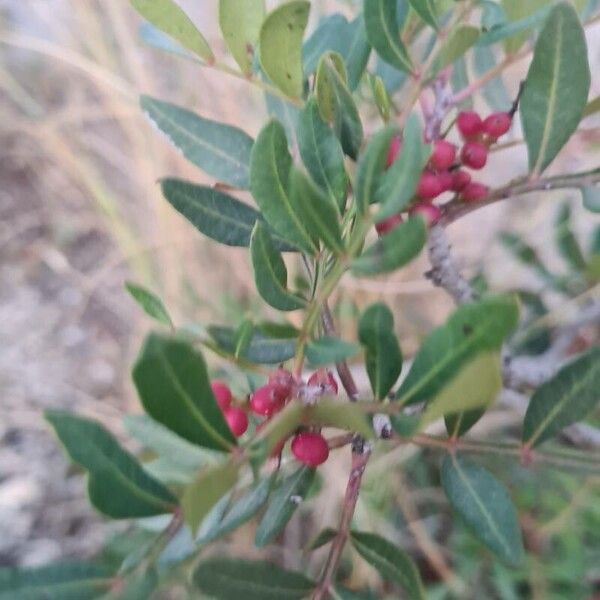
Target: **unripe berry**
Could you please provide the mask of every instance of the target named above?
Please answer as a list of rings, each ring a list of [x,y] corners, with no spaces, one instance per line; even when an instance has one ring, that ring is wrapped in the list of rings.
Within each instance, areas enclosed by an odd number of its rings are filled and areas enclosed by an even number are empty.
[[[507,133],[511,126],[512,122],[511,116],[505,112],[497,112],[488,116],[483,122],[483,130],[486,134],[495,139]]]
[[[471,177],[470,173],[464,170],[460,169],[452,173],[452,182],[451,189],[456,192],[460,191],[467,185],[471,182]]]
[[[441,184],[443,192],[448,191],[452,189],[453,179],[453,173],[449,171],[442,171],[438,174],[438,178]]]
[[[393,229],[398,225],[404,221],[400,213],[397,213],[375,224],[375,228],[377,232],[380,236],[384,235]]]
[[[323,436],[317,432],[301,432],[294,437],[291,444],[292,453],[298,461],[311,467],[315,467],[325,462],[329,455],[329,450],[327,442]]]
[[[435,205],[430,202],[419,202],[411,207],[408,214],[415,215],[419,214],[424,217],[426,221],[428,226],[431,226],[437,222],[441,216],[441,209]]]
[[[436,140],[433,145],[432,153],[429,162],[432,168],[438,171],[443,171],[449,168],[454,162],[456,154],[456,146],[453,144],[445,140]]]
[[[478,182],[471,182],[465,186],[461,193],[462,199],[466,201],[477,201],[481,200],[486,197],[489,191],[488,186]]]
[[[332,373],[325,369],[319,369],[310,376],[307,382],[309,386],[320,386],[324,394],[336,395],[338,392],[338,385]]]
[[[214,395],[217,403],[222,410],[223,410],[230,406],[232,399],[232,394],[230,389],[227,384],[220,380],[216,379],[211,382],[211,388]]]
[[[268,384],[274,388],[275,393],[283,399],[289,398],[293,390],[295,382],[292,374],[289,370],[279,367],[270,373],[268,379]]]
[[[417,185],[416,195],[423,199],[430,200],[440,195],[444,191],[442,182],[437,175],[427,171],[422,173],[422,174]]]
[[[456,123],[459,131],[465,139],[470,139],[475,137],[481,133],[483,123],[479,114],[473,111],[462,111],[458,114]]]
[[[390,167],[395,160],[400,151],[402,142],[398,136],[394,136],[391,140],[388,149],[385,165],[386,169]]]
[[[484,167],[487,161],[487,157],[488,151],[486,146],[480,142],[470,141],[464,144],[461,151],[461,160],[465,165],[474,169],[480,169]]]
[[[281,409],[284,404],[284,400],[272,385],[264,385],[255,390],[250,399],[250,408],[257,415],[269,417]]]
[[[248,427],[248,419],[246,414],[240,407],[231,406],[224,409],[223,414],[226,421],[230,429],[235,436],[238,437],[244,434]]]

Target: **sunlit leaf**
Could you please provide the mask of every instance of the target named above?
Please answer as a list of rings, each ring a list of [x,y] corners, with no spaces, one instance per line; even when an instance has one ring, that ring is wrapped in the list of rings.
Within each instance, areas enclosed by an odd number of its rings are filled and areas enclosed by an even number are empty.
[[[140,285],[130,282],[126,282],[125,286],[127,290],[134,299],[142,308],[144,312],[159,322],[168,326],[173,327],[173,323],[162,301],[157,295]]]

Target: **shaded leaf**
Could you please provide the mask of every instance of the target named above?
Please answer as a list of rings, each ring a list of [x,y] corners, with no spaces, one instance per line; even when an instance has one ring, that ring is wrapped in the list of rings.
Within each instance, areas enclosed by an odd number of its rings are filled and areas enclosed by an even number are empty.
[[[575,236],[571,227],[571,210],[569,205],[565,203],[560,208],[557,215],[554,226],[554,234],[557,247],[561,255],[570,266],[577,271],[585,271],[586,267],[586,261],[581,248]]]
[[[308,545],[307,549],[311,551],[322,547],[326,545],[332,541],[336,537],[337,533],[336,529],[330,528],[325,528],[318,533],[311,541]]]
[[[347,74],[347,81],[349,89],[353,91],[357,88],[368,63],[369,58],[371,51],[371,47],[368,41],[366,31],[363,14],[362,13],[349,23],[347,39],[349,45],[343,55],[346,64]]]
[[[363,411],[358,402],[351,403],[333,398],[323,398],[313,406],[307,409],[304,416],[304,422],[310,424],[333,427],[351,432],[358,433],[366,439],[372,439],[374,436],[373,430]]]
[[[464,411],[457,413],[449,414],[444,417],[446,429],[450,437],[458,438],[468,432],[479,420],[485,413],[485,410],[481,409],[473,409],[471,410]]]
[[[306,356],[311,365],[315,367],[330,364],[347,359],[360,351],[360,346],[354,343],[347,342],[339,338],[332,336],[322,336],[306,345]]]
[[[581,189],[583,200],[583,204],[585,208],[592,212],[600,213],[600,187],[585,187]]]
[[[152,292],[140,285],[130,282],[126,282],[125,286],[127,290],[134,299],[142,308],[144,312],[159,322],[168,326],[173,327],[173,323],[161,299]]]
[[[479,44],[492,44],[504,39],[504,49],[507,54],[517,53],[530,36],[531,30],[541,24],[547,16],[553,5],[545,0],[529,0],[525,3],[520,0],[502,0],[502,6],[509,20],[508,22],[482,35]]]
[[[481,31],[476,27],[467,24],[461,23],[452,30],[444,41],[434,62],[428,74],[429,77],[432,77],[447,66],[452,64],[466,53],[477,41]]]
[[[303,47],[303,54],[304,70],[306,75],[313,73],[316,69],[321,56],[327,52],[332,51],[344,56],[348,45],[348,37],[349,23],[345,16],[339,13],[335,13],[322,17],[314,31],[306,41]]]
[[[432,27],[437,30],[438,28],[436,9],[435,7],[434,0],[409,0],[410,5],[423,21]]]

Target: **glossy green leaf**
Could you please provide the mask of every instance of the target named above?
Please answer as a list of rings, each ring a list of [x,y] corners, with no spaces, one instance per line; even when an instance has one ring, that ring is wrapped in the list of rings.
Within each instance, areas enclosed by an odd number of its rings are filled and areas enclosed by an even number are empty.
[[[290,173],[292,166],[292,159],[288,149],[287,139],[282,125],[277,121],[272,120],[263,127],[255,143],[251,157],[251,191],[267,222],[285,239],[296,245],[307,253],[312,254],[316,253],[317,247],[306,227],[300,207],[294,204],[290,194]]]
[[[212,393],[204,359],[201,353],[186,341],[151,333],[146,339],[133,369],[133,379],[144,409],[153,419],[190,442],[199,446],[216,450],[229,450],[236,444],[236,440],[228,427]]]
[[[356,531],[351,531],[350,538],[352,545],[362,557],[376,569],[384,580],[399,585],[411,600],[425,600],[425,590],[417,567],[406,552],[391,542],[376,534]]]
[[[509,333],[514,330],[518,322],[518,304],[513,296],[499,295],[487,297],[479,301],[465,304],[456,309],[445,324],[431,331],[422,344],[413,361],[410,371],[398,390],[396,397],[402,404],[410,404],[427,400],[439,393],[450,380],[454,378],[463,366],[481,353],[498,351]]]
[[[209,63],[214,62],[214,56],[205,39],[188,16],[177,4],[174,0],[130,0],[133,6],[145,19],[177,41],[184,47]]]
[[[358,336],[361,343],[365,348],[365,359],[366,369],[375,398],[384,399],[399,377],[402,367],[402,356],[400,347],[394,331],[394,319],[391,311],[384,303],[376,303],[369,306],[361,315],[358,328]]]
[[[369,276],[391,272],[405,265],[415,258],[420,253],[426,242],[426,227],[424,219],[419,216],[410,218],[397,226],[390,232],[381,237],[369,247],[356,259],[351,263],[351,271],[358,276]]]
[[[524,553],[521,534],[516,512],[507,490],[484,468],[458,457],[447,456],[442,466],[441,475],[442,486],[450,503],[474,536],[491,550],[503,561],[516,567],[523,561]]]
[[[373,430],[367,419],[363,410],[358,402],[351,403],[334,398],[324,398],[305,411],[304,419],[306,423],[331,427],[357,433],[366,439],[371,439],[375,436]]]
[[[525,140],[527,144],[530,170],[536,174],[541,173],[552,161],[578,126],[585,108],[590,85],[590,73],[584,32],[576,12],[570,4],[561,1],[552,9],[536,42],[533,59],[530,65],[520,103],[520,111]]]
[[[250,156],[254,140],[241,129],[222,123],[207,119],[181,107],[143,95],[140,100],[141,108],[151,121],[188,160],[219,181],[241,189],[248,189]]]
[[[339,141],[331,129],[322,119],[315,99],[310,99],[301,112],[297,132],[298,146],[302,160],[309,174],[318,185],[334,199],[338,206],[342,207],[345,201],[348,184],[348,180],[345,170],[343,153]]]
[[[285,570],[271,563],[260,561],[250,561],[222,557],[211,557],[200,562],[193,574],[192,580],[195,587],[215,600],[272,600],[301,600],[309,596],[315,583],[304,575],[298,572]]]
[[[571,225],[571,210],[569,204],[565,203],[560,208],[555,221],[554,230],[555,243],[560,253],[570,267],[577,271],[585,271],[586,267],[586,261],[581,248],[573,232]]]
[[[287,289],[287,269],[281,255],[277,250],[266,227],[257,221],[251,238],[250,249],[255,281],[259,294],[270,306],[283,311],[291,311],[303,308],[306,304],[305,300]]]
[[[257,528],[255,536],[255,546],[264,547],[280,533],[287,524],[306,495],[314,480],[316,470],[306,466],[302,466],[293,473],[285,478],[272,494],[267,508]]]
[[[564,367],[551,379],[538,388],[530,400],[525,417],[523,427],[523,442],[530,446],[535,446],[557,434],[563,428],[584,418],[597,404],[599,400],[600,380],[600,347],[595,346]]]
[[[247,74],[251,74],[254,54],[265,13],[264,0],[219,0],[219,23],[225,41],[229,50],[242,71]]]
[[[185,181],[176,179],[166,179],[161,182],[163,194],[167,201],[197,229],[209,238],[226,245],[249,247],[252,231],[257,221],[262,220],[261,214],[253,208],[227,194],[221,192],[211,187],[195,185]],[[270,231],[275,245],[280,251],[289,251],[295,249],[276,232]]]
[[[466,53],[478,40],[480,33],[479,28],[467,24],[461,23],[452,30],[444,41],[440,49],[437,57],[428,73],[428,77],[432,77],[446,67],[452,64]]]
[[[583,200],[583,204],[586,209],[592,212],[600,213],[600,187],[585,187],[581,189]]]
[[[168,326],[173,327],[173,322],[162,301],[158,296],[144,287],[132,282],[126,282],[125,286],[127,290],[136,302],[141,306],[145,313],[157,321]]]
[[[354,343],[347,342],[334,336],[323,336],[307,344],[306,349],[306,357],[312,366],[315,367],[330,364],[347,359],[360,351],[360,346]]]
[[[303,90],[302,50],[302,40],[307,23],[310,9],[310,2],[303,0],[295,0],[283,4],[268,14],[260,30],[260,60],[262,68],[273,83],[286,94],[291,97],[301,97]]]
[[[438,30],[437,15],[434,0],[409,0],[410,5],[423,21],[435,29]]]
[[[397,0],[364,0],[364,14],[365,24],[368,41],[383,60],[400,70],[410,72],[412,68],[411,61],[406,48],[400,38],[400,25],[397,12]]]
[[[134,457],[119,445],[117,441],[106,429],[96,422],[73,415],[63,411],[52,410],[45,413],[46,418],[52,426],[71,459],[88,471],[88,491],[91,503],[102,513],[115,519],[151,516],[171,512],[177,503],[176,498],[158,481],[148,475]]]

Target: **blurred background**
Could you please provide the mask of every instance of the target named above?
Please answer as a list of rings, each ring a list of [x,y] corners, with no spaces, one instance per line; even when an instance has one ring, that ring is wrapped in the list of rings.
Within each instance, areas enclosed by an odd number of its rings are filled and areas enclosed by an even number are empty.
[[[157,179],[170,174],[202,182],[204,175],[186,162],[149,124],[137,106],[140,92],[181,104],[207,117],[235,124],[255,136],[267,114],[263,94],[248,83],[195,65],[148,47],[138,37],[139,18],[124,0],[0,0],[0,565],[36,565],[60,558],[94,554],[107,539],[107,528],[88,506],[83,479],[72,471],[43,421],[42,410],[47,407],[67,407],[102,420],[122,435],[121,416],[139,410],[128,372],[145,331],[151,326],[122,288],[125,280],[140,282],[161,295],[177,323],[210,321],[237,325],[247,313],[260,314],[246,251],[219,247],[203,238],[161,199]],[[515,260],[497,238],[499,231],[510,230],[528,241],[551,268],[563,274],[566,268],[553,242],[552,223],[562,200],[573,207],[572,228],[586,253],[598,218],[582,208],[578,192],[532,195],[474,213],[449,229],[457,257],[469,276],[483,273],[494,289],[523,288],[544,293],[553,318],[568,320],[579,307]],[[345,279],[337,297],[336,312],[344,336],[352,338],[355,314],[367,303],[381,298],[395,308],[397,327],[406,354],[410,354],[430,327],[445,320],[452,303],[424,277],[428,262],[423,258],[401,274],[377,280]],[[585,120],[585,132],[572,138],[550,172],[572,172],[599,165],[600,121]],[[493,156],[481,178],[496,187],[525,172],[525,148],[519,143]],[[219,56],[226,54],[217,26],[216,1],[180,0]],[[484,112],[491,110],[486,104],[513,98],[529,63],[525,59],[506,72],[503,83],[496,79],[476,105]],[[599,73],[600,23],[587,29],[592,73]],[[332,8],[352,15],[352,2],[313,1],[312,23]],[[367,133],[380,125],[372,114],[365,114]],[[600,77],[593,77],[591,98],[600,94]],[[592,511],[594,495],[584,498]],[[512,140],[522,137],[516,126]],[[436,501],[423,492],[423,501]],[[598,524],[598,502],[593,523]]]

